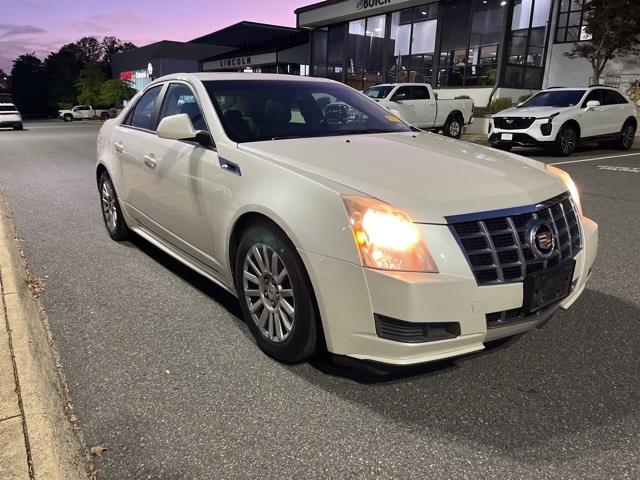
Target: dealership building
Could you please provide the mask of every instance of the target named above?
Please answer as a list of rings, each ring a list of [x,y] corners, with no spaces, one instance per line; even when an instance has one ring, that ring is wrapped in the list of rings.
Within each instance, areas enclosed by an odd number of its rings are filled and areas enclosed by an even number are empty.
[[[550,86],[585,86],[590,82],[591,66],[585,59],[570,59],[565,55],[576,42],[589,40],[584,28],[583,0],[367,0],[329,0],[296,9],[298,27],[311,29],[311,75],[333,78],[360,90],[381,82],[427,82],[438,90],[440,98],[451,98],[458,95],[470,95],[477,105],[487,105],[492,98],[505,97],[517,98],[521,95]],[[622,72],[613,79],[623,84],[629,70],[638,73],[640,69],[629,59],[621,62],[612,62],[609,69]]]
[[[566,56],[576,42],[589,41],[584,25],[583,2],[588,0],[327,0],[296,9],[297,28],[242,22],[185,43],[163,42],[114,56],[114,75],[136,82],[136,87],[141,88],[152,79],[168,73],[202,71],[238,71],[308,75],[334,79],[360,90],[384,82],[429,82],[438,92],[440,99],[468,94],[478,107],[488,105],[492,99],[504,97],[515,99],[522,95],[551,86],[587,86],[591,80],[591,65],[584,59],[571,59]],[[640,78],[640,62],[635,58],[610,60],[602,82],[625,88]]]

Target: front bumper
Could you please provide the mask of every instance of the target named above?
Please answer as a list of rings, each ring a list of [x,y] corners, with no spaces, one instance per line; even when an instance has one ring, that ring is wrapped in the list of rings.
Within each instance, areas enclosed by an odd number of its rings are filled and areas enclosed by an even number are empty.
[[[437,274],[376,271],[332,258],[299,251],[307,267],[320,309],[327,346],[330,352],[360,359],[399,365],[415,364],[464,355],[484,349],[484,342],[518,334],[547,321],[558,307],[551,308],[541,315],[489,329],[487,325],[487,314],[519,308],[523,302],[523,284],[515,283],[479,287],[461,250],[447,227],[440,225],[421,225],[423,235],[427,238],[441,273]],[[408,343],[381,338],[376,328],[376,315],[415,324],[434,323],[442,325],[459,324],[459,334],[453,338],[421,342]],[[596,223],[582,218],[584,246],[576,257],[573,292],[558,306],[566,309],[578,298],[584,289],[598,247],[598,232]]]
[[[530,147],[547,146],[553,144],[559,130],[558,122],[549,124],[548,119],[536,119],[528,128],[522,129],[511,129],[497,128],[492,120],[489,127],[488,138],[490,145],[496,145],[521,146]]]

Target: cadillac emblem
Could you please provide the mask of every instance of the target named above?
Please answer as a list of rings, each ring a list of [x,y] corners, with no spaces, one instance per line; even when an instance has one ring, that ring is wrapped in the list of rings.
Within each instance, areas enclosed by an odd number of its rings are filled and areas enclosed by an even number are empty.
[[[551,224],[545,220],[539,219],[531,223],[528,228],[528,239],[534,256],[540,259],[546,260],[552,257],[555,252],[556,241],[553,228]]]

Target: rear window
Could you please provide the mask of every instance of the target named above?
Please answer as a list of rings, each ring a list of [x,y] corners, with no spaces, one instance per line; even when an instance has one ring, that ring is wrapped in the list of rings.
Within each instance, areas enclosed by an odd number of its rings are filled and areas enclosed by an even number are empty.
[[[5,112],[10,112],[17,111],[17,109],[14,104],[11,104],[7,105],[0,105],[0,111]]]

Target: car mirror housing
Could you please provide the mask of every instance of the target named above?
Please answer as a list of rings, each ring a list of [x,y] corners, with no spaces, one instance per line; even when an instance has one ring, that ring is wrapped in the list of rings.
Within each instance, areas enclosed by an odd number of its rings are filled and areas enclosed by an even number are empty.
[[[196,132],[190,119],[187,114],[178,114],[165,117],[160,122],[157,128],[157,137],[174,140],[193,140],[196,136]]]
[[[591,100],[587,102],[586,107],[588,109],[592,109],[601,105],[599,101],[595,100]]]

